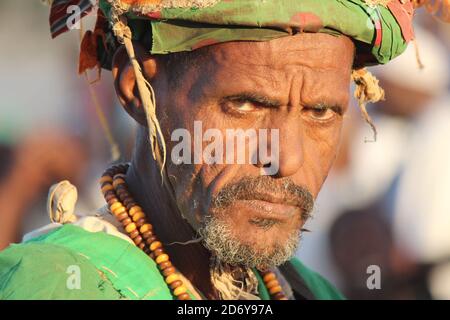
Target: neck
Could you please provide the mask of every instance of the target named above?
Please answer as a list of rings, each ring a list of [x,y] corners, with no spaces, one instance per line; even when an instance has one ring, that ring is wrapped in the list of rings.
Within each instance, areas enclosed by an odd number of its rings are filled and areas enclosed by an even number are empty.
[[[127,173],[127,182],[130,191],[135,199],[144,210],[150,223],[154,226],[155,233],[163,244],[172,261],[176,267],[195,287],[199,289],[206,298],[211,299],[217,299],[217,294],[213,288],[210,278],[210,253],[201,243],[179,244],[170,244],[174,242],[180,242],[184,243],[197,237],[196,233],[186,220],[184,220],[167,187],[162,184],[161,175],[158,167],[151,157],[150,151],[144,152],[137,150],[136,154]]]

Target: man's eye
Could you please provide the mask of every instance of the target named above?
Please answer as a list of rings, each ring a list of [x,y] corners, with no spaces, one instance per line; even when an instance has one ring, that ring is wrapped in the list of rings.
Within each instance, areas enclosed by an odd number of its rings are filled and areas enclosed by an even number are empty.
[[[305,108],[304,110],[308,116],[314,120],[321,121],[328,121],[332,119],[336,116],[337,113],[331,108]]]
[[[258,106],[251,102],[247,101],[241,101],[237,100],[233,101],[227,101],[221,105],[227,113],[228,112],[240,114],[244,114],[244,113],[256,111],[258,108]]]
[[[235,103],[236,108],[240,111],[246,112],[253,111],[257,109],[255,105],[253,103],[249,102],[239,102],[239,101]]]

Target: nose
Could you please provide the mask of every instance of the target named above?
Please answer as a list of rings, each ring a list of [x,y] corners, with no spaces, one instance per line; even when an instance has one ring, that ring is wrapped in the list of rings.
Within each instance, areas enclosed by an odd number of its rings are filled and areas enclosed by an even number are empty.
[[[292,175],[296,174],[303,164],[304,158],[301,120],[297,117],[292,115],[272,119],[270,128],[267,134],[267,146],[261,145],[258,146],[259,155],[264,154],[269,155],[265,157],[258,157],[257,166],[263,170],[267,168],[271,168],[267,174],[279,178],[292,176]],[[278,135],[274,134],[274,130],[278,130]],[[264,153],[265,150],[260,149],[265,147],[267,148],[266,153]],[[276,167],[276,171],[272,169]]]

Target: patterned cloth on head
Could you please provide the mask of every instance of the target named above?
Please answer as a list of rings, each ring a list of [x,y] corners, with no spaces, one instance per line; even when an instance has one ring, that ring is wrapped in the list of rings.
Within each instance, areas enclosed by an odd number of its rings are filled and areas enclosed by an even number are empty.
[[[100,0],[95,4],[99,6],[97,26],[93,32],[89,31],[84,39],[82,47],[84,63],[82,70],[97,66],[110,67],[111,49],[113,42],[110,23],[112,14],[118,11],[125,17],[132,32],[133,40],[138,40],[148,45],[151,54],[165,54],[184,51],[190,51],[206,46],[229,41],[263,41],[296,34],[302,32],[319,32],[334,35],[344,34],[354,40],[357,48],[355,66],[386,63],[402,53],[413,36],[412,21],[414,1],[404,0],[285,0],[281,1],[273,0]],[[68,14],[64,15],[69,6],[79,5],[82,17],[93,10],[92,0],[55,0],[52,5],[50,21],[53,37],[57,36],[69,29],[64,22],[72,17]]]

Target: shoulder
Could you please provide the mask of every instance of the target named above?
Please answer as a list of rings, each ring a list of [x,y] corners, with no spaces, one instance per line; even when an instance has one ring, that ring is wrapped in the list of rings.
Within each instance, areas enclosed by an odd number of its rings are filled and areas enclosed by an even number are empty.
[[[14,245],[3,251],[0,255],[0,299],[119,299],[120,295],[109,282],[103,279],[92,264],[84,257],[59,245],[44,243],[28,243],[30,244]]]
[[[171,299],[171,295],[154,262],[134,246],[119,238],[100,232],[88,232],[79,227],[71,225],[65,225],[43,236],[33,239],[26,243],[17,245],[13,245],[0,253],[0,299]]]
[[[322,300],[341,300],[345,299],[341,292],[336,288],[327,280],[319,274],[305,266],[301,261],[296,258],[290,260],[291,265],[293,266],[303,279],[308,287],[317,299]]]

